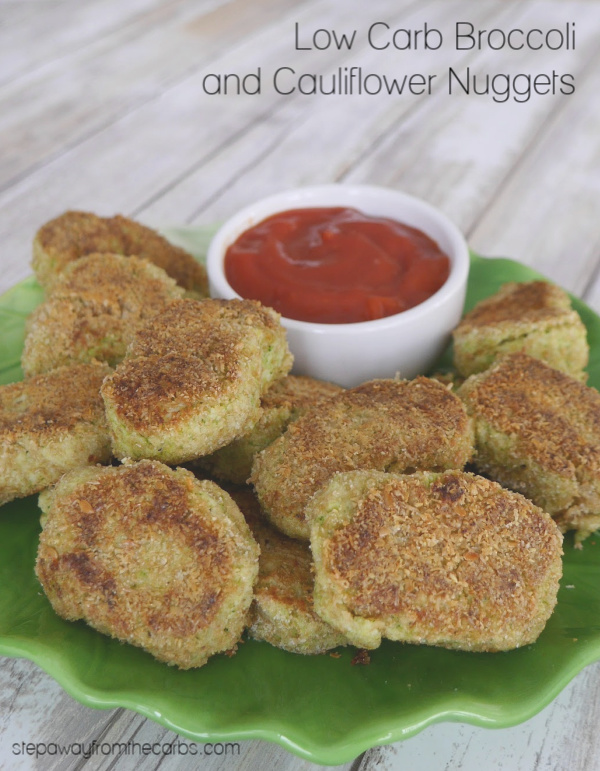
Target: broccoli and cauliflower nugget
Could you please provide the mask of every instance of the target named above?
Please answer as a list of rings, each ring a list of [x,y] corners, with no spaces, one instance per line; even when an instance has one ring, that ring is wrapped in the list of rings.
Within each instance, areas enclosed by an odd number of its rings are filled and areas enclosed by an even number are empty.
[[[91,213],[78,211],[68,211],[43,225],[34,238],[32,267],[40,285],[49,288],[68,264],[88,254],[102,252],[144,258],[161,268],[181,286],[190,297],[200,298],[208,296],[208,283],[205,268],[186,252],[170,243],[155,231],[120,215],[104,218]]]
[[[305,508],[313,494],[337,472],[364,469],[399,472],[461,468],[469,461],[473,450],[473,434],[471,421],[460,399],[439,382],[423,377],[410,381],[382,380],[371,381],[332,397],[310,409],[300,418],[289,426],[285,434],[255,457],[251,479],[265,513],[278,528],[292,537],[309,539],[309,524],[305,516]]]
[[[182,297],[184,292],[164,271],[146,260],[113,254],[91,254],[67,265],[55,282],[47,299],[33,311],[27,321],[27,330],[22,357],[22,367],[26,376],[42,373],[60,366],[81,361],[103,360],[113,367],[122,360],[135,333],[154,315],[164,309],[171,300]]]
[[[145,327],[137,333],[124,360],[104,383],[102,390],[115,456],[122,458],[153,458],[172,464],[186,462],[211,453],[251,430],[260,417],[260,399],[272,382],[286,375],[292,364],[284,330],[277,313],[255,301],[239,300],[184,300],[174,300]]]
[[[460,374],[465,377],[486,370],[500,354],[522,351],[578,378],[583,380],[583,368],[587,365],[589,352],[585,327],[576,311],[572,309],[568,294],[559,287],[542,280],[522,283],[508,282],[495,294],[479,302],[462,320],[453,332],[454,344],[454,363]]]
[[[474,462],[479,470],[509,488],[521,492],[557,519],[562,530],[577,530],[576,540],[580,541],[600,526],[600,392],[524,353],[515,353],[501,358],[488,371],[468,378],[458,392],[475,421],[476,443]]]
[[[219,479],[236,484],[244,484],[250,476],[254,457],[284,433],[289,424],[295,420],[320,400],[341,392],[343,388],[331,383],[304,376],[290,375],[275,382],[262,397],[260,418],[250,432],[212,454],[201,458],[197,462],[197,466],[208,473]]]
[[[158,659],[184,669],[202,666],[212,654],[232,648],[240,637],[246,622],[258,569],[259,549],[240,511],[229,495],[210,481],[200,481],[184,469],[173,470],[153,460],[115,467],[81,469],[64,476],[55,487],[40,494],[43,526],[35,571],[55,611],[66,620],[82,619],[98,631],[147,650]]]
[[[58,368],[49,373],[33,377],[25,381],[0,386],[0,505],[14,499],[34,494],[57,481],[65,472],[86,465],[109,462],[111,455],[111,445],[100,390],[104,377],[112,371],[106,365],[90,363]]]
[[[410,476],[372,471],[359,471],[338,474],[312,498],[306,515],[311,522],[311,546],[315,562],[314,606],[321,617],[346,635],[353,644],[366,648],[378,648],[381,638],[474,651],[504,651],[531,643],[538,638],[554,608],[562,570],[562,535],[551,517],[521,495],[505,490],[495,482],[462,471],[418,472]]]
[[[313,591],[312,557],[308,545],[288,537],[274,529],[263,517],[257,499],[250,489],[232,492],[232,496],[242,511],[260,547],[259,572],[255,588],[248,632],[252,638],[265,641],[274,646],[293,653],[308,655],[316,655],[338,646],[348,644],[343,635],[320,618],[314,610]]]

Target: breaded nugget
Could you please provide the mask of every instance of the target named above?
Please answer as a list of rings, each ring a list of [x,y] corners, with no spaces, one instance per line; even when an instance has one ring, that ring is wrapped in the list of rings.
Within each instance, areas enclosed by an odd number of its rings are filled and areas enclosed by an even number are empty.
[[[324,621],[315,613],[313,605],[313,591],[312,556],[308,546],[282,534],[269,525],[260,511],[260,506],[253,492],[248,488],[230,493],[242,512],[260,548],[259,573],[255,587],[248,631],[251,637],[264,641],[289,652],[307,655],[316,655],[338,646],[348,644],[346,638]]]
[[[595,390],[530,356],[519,353],[500,358],[492,368],[467,380],[458,392],[475,421],[476,443],[474,462],[479,470],[508,487],[523,493],[539,506],[555,517],[563,530],[574,529],[578,531],[577,540],[582,540],[600,526],[600,394]]]
[[[378,648],[381,638],[474,651],[501,651],[535,642],[553,611],[562,572],[562,535],[550,516],[519,494],[507,491],[495,482],[461,471],[404,475],[360,471],[338,474],[311,499],[308,515],[312,522],[311,545],[315,562],[315,609],[324,619],[345,633],[353,644],[366,648]]]
[[[89,468],[66,475],[56,486],[40,495],[43,525],[36,566],[37,575],[55,611],[66,620],[82,619],[98,631],[143,648],[160,660],[184,669],[202,666],[212,654],[234,647],[244,627],[258,570],[259,549],[234,501],[214,483],[197,480],[185,469],[172,470],[158,462],[144,461],[119,467]]]
[[[185,292],[164,271],[146,260],[114,254],[91,254],[67,265],[53,285],[50,296],[35,309],[27,321],[27,330],[21,364],[26,376],[45,372],[60,366],[81,361],[100,360],[114,366],[121,361],[135,333],[154,315],[166,307],[171,300],[182,297]]]
[[[273,523],[291,537],[309,538],[309,526],[304,510],[311,496],[337,472],[361,469],[372,469],[403,472],[420,469],[442,470],[449,468],[462,468],[471,457],[473,446],[472,424],[460,400],[439,382],[423,377],[410,381],[380,380],[369,382],[335,396],[310,409],[289,427],[285,434],[255,457],[251,478],[263,508]]]
[[[90,464],[108,462],[111,456],[110,442],[100,390],[103,379],[111,371],[108,366],[99,364],[82,364],[59,368],[50,373],[33,377],[26,381],[0,386],[0,504],[38,492],[56,481],[67,471]]]
[[[497,356],[506,353],[522,351],[580,379],[584,379],[583,370],[588,362],[589,349],[586,337],[586,329],[576,311],[572,309],[568,294],[555,285],[542,281],[534,281],[525,283],[507,283],[495,294],[477,304],[463,319],[454,331],[454,360],[456,368],[465,377],[485,370],[491,365]]]
[[[292,359],[278,313],[254,301],[238,300],[175,300],[136,335],[125,359],[105,382],[102,389],[115,455],[121,458],[155,458],[171,464],[186,462],[210,453],[248,432],[260,418],[260,397],[274,380],[284,376],[291,367]]]
[[[96,252],[115,253],[127,256],[137,256],[148,260],[161,268],[187,291],[188,296],[199,298],[208,296],[208,283],[205,269],[190,254],[172,244],[152,229],[119,215],[113,217],[103,218],[91,213],[76,211],[68,211],[39,228],[34,240],[32,267],[40,285],[50,287],[67,264],[83,256]]]
[[[320,400],[342,391],[342,387],[327,382],[304,376],[290,375],[275,382],[262,397],[260,418],[250,432],[212,454],[201,458],[196,462],[198,467],[215,477],[236,484],[244,484],[250,476],[254,457],[284,433],[290,423],[297,419],[309,408]]]

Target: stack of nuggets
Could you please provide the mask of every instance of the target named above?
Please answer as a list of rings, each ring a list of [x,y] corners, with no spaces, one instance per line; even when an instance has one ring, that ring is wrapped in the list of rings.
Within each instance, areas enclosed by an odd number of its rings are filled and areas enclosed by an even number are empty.
[[[438,381],[420,377],[412,381],[379,380],[369,382],[344,392],[309,410],[289,427],[285,434],[256,457],[251,478],[262,506],[272,523],[291,537],[309,539],[310,528],[305,516],[305,509],[312,495],[336,473],[349,470],[368,469],[403,472],[425,469],[462,468],[472,455],[473,447],[472,425],[460,400]]]
[[[119,215],[103,218],[91,213],[78,211],[68,211],[41,227],[34,239],[32,267],[40,285],[49,289],[68,264],[92,253],[110,253],[143,258],[163,269],[170,276],[192,297],[199,298],[208,296],[208,283],[205,269],[186,252],[170,243],[156,232],[134,221]]]
[[[146,257],[163,265],[186,284],[190,296],[202,294],[203,268],[189,270],[191,258],[140,226],[118,217],[108,221],[89,215],[70,214],[42,228],[36,239],[34,261],[41,279],[49,286],[47,299],[29,321],[23,366],[29,380],[0,388],[4,470],[3,501],[42,490],[43,523],[36,572],[56,612],[68,619],[82,618],[102,632],[143,647],[159,659],[183,668],[202,666],[212,654],[234,647],[247,621],[258,569],[259,548],[233,498],[210,481],[198,482],[190,472],[149,460],[101,469],[94,464],[108,462],[119,449],[110,433],[101,388],[103,383],[113,415],[119,412],[113,383],[150,357],[157,369],[149,368],[145,390],[163,391],[165,409],[150,403],[137,426],[149,446],[158,429],[173,438],[170,458],[183,454],[176,437],[185,434],[186,420],[197,418],[207,429],[198,446],[183,448],[194,458],[250,430],[260,413],[260,400],[273,381],[287,374],[292,362],[278,314],[255,303],[181,299],[185,291],[159,266],[131,254],[134,241]],[[114,365],[125,359],[117,374],[98,358]],[[101,247],[112,252],[85,254]]]
[[[575,470],[578,487],[565,477],[544,485],[540,496],[512,472],[535,457],[519,455],[522,436],[501,456],[514,432],[487,443],[496,429],[486,407],[485,388],[501,395],[502,407],[521,397],[504,390],[506,381],[546,369],[559,391],[550,400],[578,402],[583,421],[600,427],[599,406],[584,385],[523,354],[501,357],[515,346],[543,359],[554,353],[553,340],[566,339],[574,352],[565,368],[581,379],[587,355],[586,338],[559,290],[511,285],[474,311],[455,336],[456,364],[463,375],[493,365],[489,371],[469,378],[456,394],[442,383],[421,376],[413,381],[375,380],[348,391],[307,378],[286,377],[292,362],[278,314],[256,302],[182,299],[182,290],[163,278],[151,320],[125,293],[117,300],[139,323],[129,336],[96,345],[116,371],[97,363],[78,365],[103,370],[94,389],[103,450],[72,462],[72,470],[39,497],[44,516],[36,573],[57,612],[68,619],[83,618],[96,629],[143,648],[162,661],[184,668],[202,666],[212,654],[232,648],[246,625],[251,636],[295,653],[318,654],[340,644],[377,648],[383,638],[469,650],[506,650],[535,641],[553,610],[561,571],[561,535],[555,521],[534,503],[550,507],[555,491],[562,503],[552,512],[561,524],[586,533],[598,525],[594,462],[588,479]],[[130,255],[134,243],[182,284],[189,297],[203,293],[201,276],[146,229],[119,217],[108,219],[68,212],[37,233],[34,262],[41,280],[51,287],[45,313],[50,319],[53,297],[76,297],[81,277],[98,256],[81,256],[99,249]],[[227,493],[210,481],[198,481],[190,472],[165,466],[188,461],[228,482],[241,483],[251,476],[258,498],[247,488]],[[481,470],[503,481],[508,457],[515,460],[505,483],[527,493],[534,502],[487,479],[461,471],[472,458]],[[155,279],[161,270],[141,259],[105,256],[115,272],[125,263]],[[42,310],[30,323],[29,350],[44,349]],[[91,344],[78,346],[72,335],[73,360],[94,356]],[[592,440],[577,434],[584,455],[595,458]],[[108,461],[111,451],[124,465],[102,469],[88,465]],[[42,475],[37,490],[58,481],[57,475]],[[539,411],[532,430],[539,431],[544,404],[530,402]],[[528,296],[532,305],[519,322],[517,313]],[[474,328],[486,329],[481,351]],[[518,362],[500,385],[494,378]],[[22,396],[11,394],[13,408]]]

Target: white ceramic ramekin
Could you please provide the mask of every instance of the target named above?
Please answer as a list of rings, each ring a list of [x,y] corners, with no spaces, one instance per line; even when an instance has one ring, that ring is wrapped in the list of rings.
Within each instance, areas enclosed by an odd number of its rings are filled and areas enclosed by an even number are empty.
[[[208,250],[207,267],[211,296],[229,299],[240,297],[228,283],[224,270],[224,259],[227,248],[245,230],[273,214],[290,209],[316,207],[353,207],[367,214],[389,217],[421,230],[435,240],[451,261],[450,275],[444,285],[431,297],[424,302],[399,314],[372,321],[341,324],[324,324],[282,318],[295,359],[294,372],[352,387],[369,379],[399,376],[409,379],[428,371],[447,345],[452,330],[460,319],[463,309],[469,266],[469,253],[465,239],[453,223],[439,211],[427,203],[396,190],[372,186],[336,184],[298,188],[265,198],[243,209],[226,221],[213,238]]]

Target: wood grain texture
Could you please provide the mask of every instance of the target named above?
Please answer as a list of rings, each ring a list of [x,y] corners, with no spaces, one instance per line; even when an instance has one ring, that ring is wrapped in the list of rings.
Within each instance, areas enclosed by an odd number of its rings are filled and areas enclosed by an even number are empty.
[[[538,269],[600,310],[600,154],[600,3],[582,0],[381,0],[377,2],[322,0],[89,0],[41,0],[0,2],[0,292],[29,274],[31,240],[39,225],[68,207],[134,215],[151,225],[205,223],[221,219],[257,197],[296,185],[332,181],[373,183],[404,189],[442,208],[466,233],[472,246],[483,254],[511,256]],[[302,771],[318,767],[264,742],[242,742],[236,756],[151,755],[30,757],[13,751],[22,742],[167,744],[180,738],[129,710],[96,711],[79,705],[35,665],[22,660],[0,659],[0,768],[15,769],[254,769]],[[482,771],[593,770],[600,767],[600,663],[586,668],[541,714],[515,728],[491,731],[453,723],[431,726],[409,741],[373,750],[339,769],[368,771]],[[577,21],[577,45],[575,51],[499,52],[480,50],[436,54],[421,50],[384,56],[363,44],[352,51],[297,51],[292,44],[295,21],[307,32],[318,27],[363,29],[377,19],[396,26],[440,25],[447,31],[458,18],[482,27],[551,26]],[[212,72],[252,72],[260,66],[266,79],[281,65],[326,76],[349,63],[373,72],[433,72],[439,86],[430,96],[381,97],[277,95],[269,87],[259,96],[208,96],[202,93],[203,77]],[[575,74],[577,87],[574,96],[534,97],[524,104],[491,102],[487,97],[447,95],[441,83],[449,65],[479,72],[535,73],[554,69]]]

